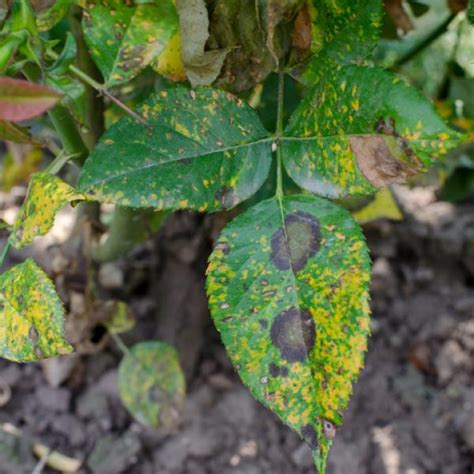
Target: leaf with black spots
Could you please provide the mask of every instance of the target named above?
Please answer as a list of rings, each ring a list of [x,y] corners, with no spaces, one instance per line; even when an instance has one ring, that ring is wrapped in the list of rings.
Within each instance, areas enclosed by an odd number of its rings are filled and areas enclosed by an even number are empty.
[[[207,272],[207,290],[211,314],[234,365],[254,396],[303,437],[312,447],[316,465],[322,472],[335,430],[342,422],[342,413],[348,402],[353,382],[361,369],[369,331],[369,297],[370,261],[361,229],[346,210],[326,200],[308,195],[295,195],[290,197],[274,198],[261,202],[236,218],[225,227],[211,255]]]
[[[84,7],[83,28],[85,40],[90,50],[92,58],[102,73],[106,86],[110,87],[125,83],[135,77],[148,65],[159,56],[178,29],[178,17],[172,0],[160,0],[159,2],[141,3],[131,7],[121,0],[105,0],[103,1],[86,1]]]
[[[272,139],[261,124],[256,112],[241,100],[225,92],[203,87],[191,92],[183,87],[164,91],[146,101],[138,111],[146,119],[150,130],[128,117],[123,117],[106,132],[84,165],[79,183],[79,189],[84,192],[94,194],[99,201],[110,202],[127,207],[152,207],[158,209],[192,209],[202,211],[213,211],[232,208],[255,193],[265,181],[270,168]]]
[[[430,166],[433,161],[458,144],[460,137],[438,116],[431,103],[417,91],[392,74],[383,70],[358,66],[347,66],[325,76],[306,97],[292,115],[281,139],[283,162],[290,177],[302,188],[323,196],[335,197],[370,194],[378,188],[391,183],[401,183]]]
[[[163,342],[147,341],[132,346],[120,363],[118,377],[118,385],[120,397],[125,406],[135,419],[145,425],[157,428],[166,433],[174,431],[179,422],[184,408],[185,396],[185,378],[179,362],[178,354],[173,347]]]
[[[0,276],[0,356],[15,362],[30,362],[71,352],[73,349],[64,337],[64,309],[62,303],[46,273],[37,266],[33,260],[29,259],[24,262],[11,268]]]

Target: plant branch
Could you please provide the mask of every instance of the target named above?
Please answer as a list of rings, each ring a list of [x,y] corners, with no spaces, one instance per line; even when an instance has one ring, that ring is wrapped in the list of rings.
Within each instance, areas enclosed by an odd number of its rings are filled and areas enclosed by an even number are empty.
[[[106,87],[98,82],[83,71],[75,66],[71,64],[68,69],[72,73],[82,81],[90,86],[94,89],[100,94],[106,97],[120,108],[125,112],[147,128],[151,128],[147,121],[143,117],[138,114],[117,98],[110,93]],[[50,50],[47,54],[53,59],[57,59],[58,55]]]
[[[277,140],[276,159],[277,157],[277,172],[276,195],[280,200],[283,195],[282,161],[281,150],[281,146],[280,139],[282,135],[283,131],[283,120],[284,88],[284,72],[280,70],[278,74],[278,93],[277,104],[278,102],[276,129],[275,136]]]
[[[398,68],[411,60],[415,57],[422,51],[433,43],[437,39],[443,34],[447,31],[448,27],[453,20],[458,14],[452,13],[439,25],[435,28],[424,38],[418,43],[414,44],[406,53],[399,57],[395,63],[391,68]]]

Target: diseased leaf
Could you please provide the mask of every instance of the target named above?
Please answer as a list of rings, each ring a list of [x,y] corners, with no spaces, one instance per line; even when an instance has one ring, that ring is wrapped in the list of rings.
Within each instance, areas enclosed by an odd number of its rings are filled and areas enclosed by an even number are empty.
[[[373,200],[359,210],[352,212],[352,215],[355,220],[361,224],[367,223],[380,218],[384,218],[394,220],[400,220],[404,218],[394,198],[392,193],[388,187],[386,187],[378,191],[374,196]]]
[[[13,123],[1,120],[0,121],[0,140],[11,141],[15,143],[26,144],[34,144],[35,142],[29,134],[28,130]]]
[[[152,68],[160,74],[173,81],[184,81],[186,78],[186,74],[181,56],[181,39],[178,31],[170,40],[159,57],[151,63]]]
[[[273,411],[308,442],[313,450],[316,466],[322,471],[336,429],[342,422],[342,412],[348,403],[352,384],[362,367],[369,329],[369,295],[370,263],[367,249],[361,230],[346,210],[326,200],[312,196],[295,195],[281,200],[274,198],[261,202],[236,218],[224,229],[211,255],[207,272],[207,290],[211,313],[228,352],[243,381],[250,389],[255,398]]]
[[[313,85],[320,77],[324,77],[326,73],[338,67],[360,61],[369,57],[376,45],[379,37],[382,20],[382,0],[313,0],[310,6],[310,13],[313,21],[311,50],[313,54],[309,61],[304,65],[302,79],[309,85]]]
[[[29,82],[24,80],[5,77],[0,77],[0,120],[13,121],[13,122],[26,120],[40,115],[53,106],[59,99],[60,95],[47,87]]]
[[[151,127],[151,131],[129,117],[122,118],[105,133],[83,167],[78,188],[84,192],[94,194],[99,201],[109,202],[128,207],[153,207],[157,209],[193,209],[201,211],[212,211],[231,208],[254,194],[261,186],[268,174],[271,160],[271,145],[272,139],[262,126],[255,111],[242,101],[225,92],[203,87],[193,91],[181,88],[164,91],[145,102],[139,111]]]
[[[290,177],[301,187],[317,194],[330,197],[340,197],[348,194],[359,195],[373,193],[376,188],[392,183],[401,183],[411,176],[426,169],[434,160],[459,143],[459,135],[449,128],[437,114],[431,104],[415,90],[390,73],[379,69],[356,66],[348,66],[325,76],[307,96],[293,114],[281,140],[283,160]]]
[[[37,147],[23,146],[11,146],[10,143],[7,147],[7,152],[4,156],[2,166],[1,180],[0,180],[2,189],[6,192],[10,191],[13,186],[27,182],[32,174],[38,170],[43,158],[43,154],[41,148]]]
[[[121,301],[113,301],[110,313],[110,317],[104,324],[109,332],[113,334],[118,334],[130,331],[135,325],[135,320],[128,306],[125,302]]]
[[[29,259],[24,262],[10,269],[0,276],[0,356],[9,360],[19,362],[30,362],[71,352],[73,348],[64,338],[64,309],[52,283],[44,271],[39,268],[33,260]]]
[[[185,380],[176,350],[171,346],[163,342],[147,341],[134,345],[122,360],[119,367],[118,382],[119,392],[122,402],[135,419],[145,425],[160,429],[164,432],[172,432],[179,422],[184,407],[185,395]]]
[[[172,0],[163,0],[151,3],[142,3],[131,7],[121,0],[86,1],[83,23],[84,38],[90,49],[92,57],[102,73],[107,86],[114,86],[128,82],[159,56],[178,29],[178,19],[175,7]]]
[[[45,9],[41,11],[38,15],[36,19],[36,24],[39,31],[45,31],[49,30],[64,18],[73,2],[72,0],[55,0],[52,5]]]
[[[220,86],[232,89],[239,92],[250,88],[263,81],[270,73],[276,69],[277,64],[290,52],[295,19],[300,8],[304,5],[304,1],[298,0],[272,0],[255,2],[247,0],[215,0],[212,7],[210,23],[210,37],[208,43],[209,49],[229,49],[221,74],[216,83]]]
[[[216,79],[219,74],[228,51],[227,49],[205,51],[206,42],[209,36],[209,21],[207,9],[204,0],[176,0],[176,5],[179,16],[181,44],[181,54],[186,74],[192,86],[203,85],[209,85]]]
[[[89,198],[85,194],[80,193],[56,176],[42,172],[34,175],[30,182],[27,195],[14,224],[13,231],[9,239],[11,244],[17,248],[21,248],[31,243],[35,237],[45,235],[53,226],[56,213],[66,204],[75,201],[87,200]]]

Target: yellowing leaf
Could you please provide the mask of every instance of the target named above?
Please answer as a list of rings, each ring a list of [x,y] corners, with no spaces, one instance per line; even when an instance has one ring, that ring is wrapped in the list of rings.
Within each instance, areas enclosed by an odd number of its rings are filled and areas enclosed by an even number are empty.
[[[166,343],[154,341],[147,341],[134,345],[122,360],[119,368],[118,383],[120,396],[125,406],[138,421],[148,426],[159,427],[165,432],[173,430],[178,423],[184,406],[185,394],[185,378],[179,363],[178,355],[175,349]]]
[[[13,232],[10,237],[10,241],[13,246],[17,248],[21,248],[31,243],[35,237],[45,235],[53,226],[56,213],[66,204],[74,201],[87,200],[88,196],[77,191],[59,178],[48,173],[37,173],[33,177],[30,183],[26,198],[14,224]]]
[[[123,333],[129,331],[134,327],[135,323],[133,316],[130,311],[128,306],[125,302],[121,301],[113,301],[113,307],[111,310],[111,315],[109,319],[104,323],[110,333],[114,334],[118,334]]]
[[[389,188],[384,188],[375,194],[374,198],[371,202],[361,209],[352,213],[353,217],[361,224],[366,223],[381,218],[385,218],[395,220],[402,220],[403,216]]]
[[[5,191],[9,191],[14,186],[27,181],[30,177],[38,168],[42,160],[43,156],[42,150],[39,148],[24,147],[17,153],[17,147],[9,147],[9,152],[5,155],[2,168],[1,183],[2,187]]]
[[[178,31],[171,39],[164,49],[160,56],[152,63],[152,67],[160,74],[173,81],[184,81],[186,78],[186,74],[181,56],[181,39]]]
[[[61,301],[56,292],[53,284],[49,279],[44,271],[39,268],[33,260],[29,259],[24,262],[12,268],[0,276],[0,356],[13,361],[22,362],[29,362],[71,352],[73,348],[64,338],[64,309]]]

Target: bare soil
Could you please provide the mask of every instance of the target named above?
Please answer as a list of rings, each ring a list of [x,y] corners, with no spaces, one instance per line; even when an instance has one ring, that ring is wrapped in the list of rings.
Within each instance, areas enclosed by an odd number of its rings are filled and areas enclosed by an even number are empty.
[[[142,427],[130,417],[120,403],[116,387],[117,367],[121,354],[112,341],[105,341],[102,351],[75,359],[64,383],[48,384],[41,364],[22,365],[0,360],[0,388],[9,387],[13,396],[0,410],[0,422],[13,424],[24,432],[21,438],[0,434],[0,474],[32,473],[39,460],[31,454],[31,443],[38,441],[69,456],[85,460],[80,473],[109,474],[313,474],[309,449],[271,413],[254,401],[233,370],[208,315],[204,290],[204,268],[219,224],[215,218],[183,213],[172,216],[158,236],[137,248],[129,258],[101,269],[100,279],[107,294],[127,298],[139,319],[136,328],[124,337],[126,344],[157,337],[177,345],[188,380],[187,409],[180,428],[172,436]],[[365,368],[360,377],[342,427],[336,437],[327,472],[335,474],[473,474],[474,465],[474,207],[468,204],[456,207],[436,200],[432,190],[398,188],[397,193],[407,218],[401,222],[378,221],[364,226],[374,261],[372,292],[372,335]],[[44,245],[32,250],[40,261],[47,255]],[[49,366],[51,383],[59,369]],[[12,254],[11,264],[25,255]],[[45,466],[43,473],[56,472]]]

